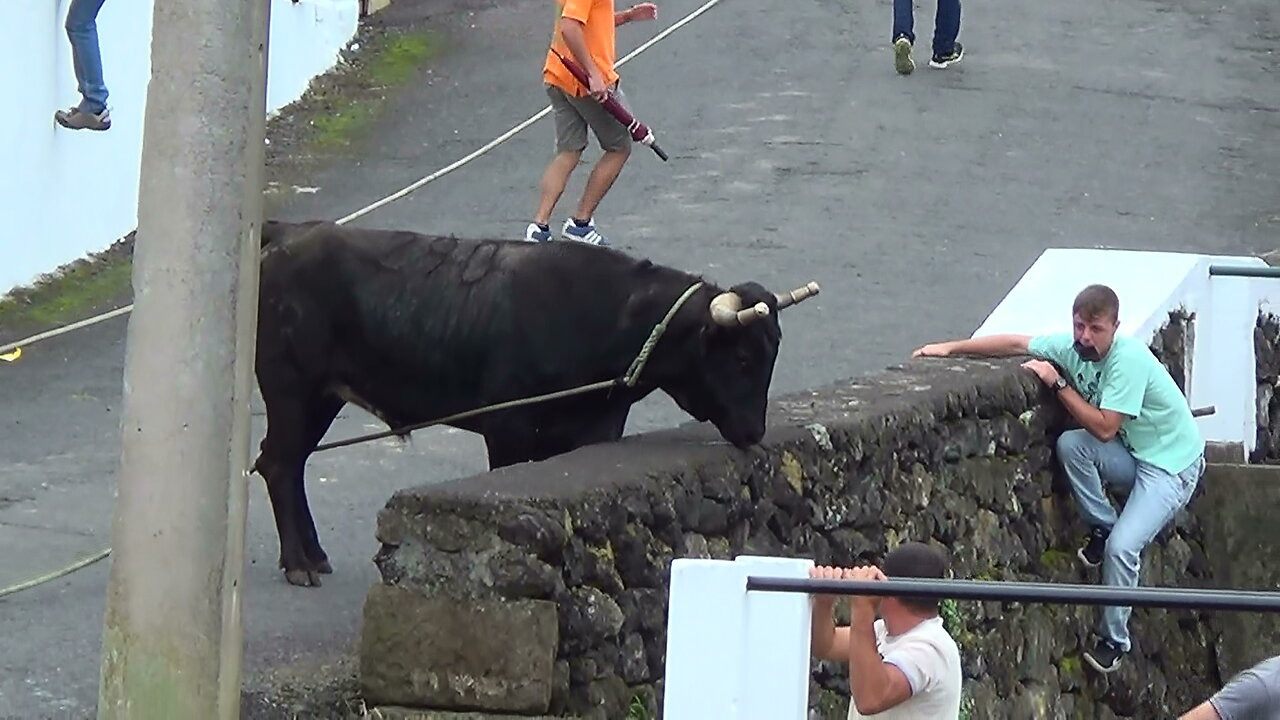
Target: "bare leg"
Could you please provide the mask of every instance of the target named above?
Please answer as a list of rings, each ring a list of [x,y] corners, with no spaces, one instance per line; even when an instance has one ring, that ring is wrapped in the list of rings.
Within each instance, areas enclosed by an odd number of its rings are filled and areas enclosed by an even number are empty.
[[[581,156],[581,152],[571,152],[565,151],[557,154],[549,164],[544,172],[540,185],[540,203],[534,221],[540,224],[545,225],[549,223],[550,215],[563,192],[573,171],[576,167]]]
[[[630,154],[630,146],[625,149],[605,152],[597,163],[589,177],[576,213],[574,217],[581,220],[589,220],[594,214],[599,204],[622,170]]]

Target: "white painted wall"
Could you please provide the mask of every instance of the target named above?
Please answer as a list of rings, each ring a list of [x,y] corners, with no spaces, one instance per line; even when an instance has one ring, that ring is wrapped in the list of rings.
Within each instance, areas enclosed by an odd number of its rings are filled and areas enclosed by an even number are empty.
[[[7,230],[0,237],[0,295],[60,266],[103,249],[136,227],[137,196],[147,86],[149,81],[153,0],[106,0],[97,20],[113,127],[105,132],[64,130],[54,122],[53,112],[79,102],[70,49],[63,25],[70,0],[3,0],[0,4],[0,44],[6,61],[0,68],[8,101],[0,115],[0,212]],[[272,112],[301,96],[311,78],[333,67],[339,51],[354,34],[358,19],[358,0],[271,0],[267,108]]]
[[[1046,249],[974,333],[974,337],[1008,332],[1019,333],[1071,332],[1071,306],[1076,294],[1089,283],[1102,283],[1114,288],[1120,299],[1120,334],[1138,337],[1149,344],[1174,309],[1195,313],[1195,342],[1186,388],[1192,406],[1215,405],[1217,414],[1198,419],[1207,441],[1242,442],[1246,453],[1255,449],[1257,428],[1254,329],[1259,311],[1275,313],[1280,305],[1280,279],[1209,276],[1209,265],[1266,267],[1266,263],[1257,257],[1092,249]]]
[[[795,593],[746,592],[746,580],[749,575],[805,579],[814,562],[808,559],[750,556],[740,556],[733,561],[680,558],[672,562],[669,594],[663,716],[668,720],[804,720],[808,711],[811,600],[807,594]]]

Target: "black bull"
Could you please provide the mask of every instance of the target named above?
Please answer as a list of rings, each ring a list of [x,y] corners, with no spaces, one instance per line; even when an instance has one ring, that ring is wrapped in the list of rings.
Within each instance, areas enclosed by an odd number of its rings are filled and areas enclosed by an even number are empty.
[[[698,277],[609,249],[571,242],[537,243],[430,236],[411,232],[346,227],[327,222],[267,223],[263,229],[256,373],[267,414],[267,429],[255,467],[266,482],[280,541],[280,565],[292,585],[319,585],[319,574],[333,572],[319,540],[304,491],[304,465],[345,403],[355,403],[395,429],[481,407],[622,377],[654,328]],[[707,282],[683,304],[652,352],[637,383],[475,416],[450,424],[484,436],[491,468],[550,457],[581,446],[620,439],[631,405],[659,388],[696,420],[711,422],[726,440],[741,449],[757,443],[764,435],[768,391],[781,337],[778,311],[818,290],[814,285],[780,296],[751,281],[725,290]]]

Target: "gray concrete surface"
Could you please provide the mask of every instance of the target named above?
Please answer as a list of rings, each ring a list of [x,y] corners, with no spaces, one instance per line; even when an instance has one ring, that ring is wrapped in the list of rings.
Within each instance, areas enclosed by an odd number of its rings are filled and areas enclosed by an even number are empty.
[[[1270,0],[1245,0],[1227,5],[1197,0],[966,5],[962,35],[967,57],[949,71],[921,67],[910,77],[895,76],[888,47],[889,2],[726,0],[622,68],[624,84],[639,118],[655,127],[669,164],[640,147],[596,218],[622,248],[729,282],[752,277],[782,290],[816,278],[824,294],[787,313],[774,392],[786,392],[882,368],[925,341],[971,332],[1046,246],[1094,246],[1243,253],[1271,250],[1280,242],[1280,99],[1280,12]],[[119,319],[29,348],[20,362],[0,369],[0,587],[43,573],[110,544],[125,320]],[[356,636],[364,593],[374,581],[374,515],[396,488],[471,474],[483,468],[482,444],[465,433],[431,429],[403,448],[389,441],[322,453],[308,467],[309,492],[316,521],[336,570],[318,590],[286,586],[275,567],[277,545],[266,496],[257,478],[252,484],[245,597],[246,691],[267,691],[282,673],[302,676],[345,658]],[[458,159],[546,105],[537,77],[551,16],[549,0],[517,0],[495,7],[477,2],[431,19],[446,26],[450,49],[418,84],[393,101],[392,112],[359,162],[344,163],[313,178],[319,192],[295,198],[285,216],[336,218]],[[0,717],[77,718],[94,716],[106,561],[0,602]],[[536,184],[551,150],[551,121],[545,118],[485,157],[356,223],[476,236],[521,234],[536,201]],[[663,0],[658,23],[621,28],[620,55],[698,6],[696,0]],[[656,396],[632,414],[631,433],[684,421],[672,402]],[[369,416],[349,408],[328,439],[360,433],[376,425]],[[387,12],[407,22],[441,6],[428,0],[401,0]],[[556,224],[571,210],[589,167],[582,167],[562,202]],[[932,33],[932,2],[918,10],[917,34]]]

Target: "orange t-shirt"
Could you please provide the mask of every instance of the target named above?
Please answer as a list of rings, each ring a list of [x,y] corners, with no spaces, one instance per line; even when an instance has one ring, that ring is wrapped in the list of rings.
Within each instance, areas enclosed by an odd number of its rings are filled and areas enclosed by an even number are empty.
[[[557,0],[558,12],[552,39],[551,48],[572,60],[577,60],[563,38],[560,27],[561,17],[584,22],[584,34],[588,52],[609,86],[620,78],[614,68],[615,56],[615,12],[613,0]],[[544,62],[543,81],[558,87],[571,95],[580,97],[587,95],[587,90],[568,70],[550,49]],[[590,73],[590,68],[583,67],[584,71]]]

